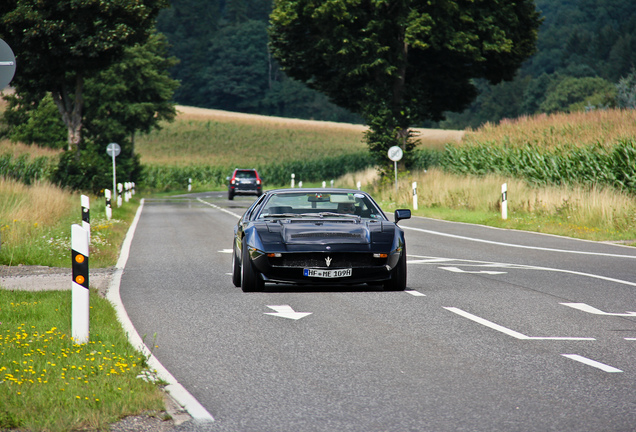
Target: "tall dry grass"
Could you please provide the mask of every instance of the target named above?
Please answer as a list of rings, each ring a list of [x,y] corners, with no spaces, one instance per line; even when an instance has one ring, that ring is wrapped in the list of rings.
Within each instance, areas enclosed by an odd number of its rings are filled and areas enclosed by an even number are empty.
[[[67,218],[78,205],[79,199],[77,194],[70,193],[48,183],[38,182],[30,186],[11,180],[0,177],[0,230],[2,242],[12,244],[23,243],[25,238],[35,235],[43,229],[49,227],[53,227],[59,224],[60,220]]]
[[[533,187],[521,180],[492,175],[480,176],[460,176],[446,173],[438,169],[432,169],[426,172],[415,172],[409,179],[399,179],[397,194],[392,181],[372,188],[375,197],[390,209],[401,207],[412,208],[413,198],[411,182],[417,182],[418,205],[421,214],[440,217],[439,209],[444,209],[443,218],[476,222],[591,239],[636,239],[636,198],[611,188],[557,187]],[[509,222],[500,221],[501,207],[501,185],[507,183],[508,210]]]
[[[29,145],[21,143],[15,143],[3,138],[0,142],[0,155],[7,154],[7,153],[12,155],[16,158],[22,155],[27,154],[31,156],[31,158],[37,158],[43,156],[51,158],[55,157],[61,154],[64,150],[41,147],[34,145]]]
[[[462,143],[470,145],[480,143],[492,142],[501,145],[520,146],[535,145],[545,149],[567,146],[581,147],[599,143],[604,146],[611,146],[619,139],[636,137],[636,110],[627,110],[611,109],[586,112],[543,114],[531,116],[525,116],[510,120],[502,120],[499,124],[487,123],[478,129],[466,132]]]

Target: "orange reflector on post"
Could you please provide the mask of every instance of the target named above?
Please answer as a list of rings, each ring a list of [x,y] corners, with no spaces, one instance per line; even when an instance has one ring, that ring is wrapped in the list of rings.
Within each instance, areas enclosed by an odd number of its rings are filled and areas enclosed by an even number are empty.
[[[84,276],[80,275],[78,275],[75,279],[76,283],[80,285],[82,285],[83,284],[85,280]]]
[[[75,261],[80,264],[84,263],[85,259],[84,255],[79,254],[75,256]]]

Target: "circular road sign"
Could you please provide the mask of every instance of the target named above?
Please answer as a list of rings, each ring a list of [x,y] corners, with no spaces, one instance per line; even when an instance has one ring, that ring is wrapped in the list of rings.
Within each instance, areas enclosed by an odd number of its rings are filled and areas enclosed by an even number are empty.
[[[0,90],[3,90],[10,83],[14,76],[16,69],[16,64],[15,57],[13,52],[7,43],[0,39]]]
[[[398,146],[392,146],[388,151],[388,155],[389,159],[395,162],[396,162],[402,159],[403,155],[403,150]]]
[[[108,155],[112,157],[116,157],[120,154],[121,150],[121,148],[119,144],[115,143],[109,143],[106,150]]]

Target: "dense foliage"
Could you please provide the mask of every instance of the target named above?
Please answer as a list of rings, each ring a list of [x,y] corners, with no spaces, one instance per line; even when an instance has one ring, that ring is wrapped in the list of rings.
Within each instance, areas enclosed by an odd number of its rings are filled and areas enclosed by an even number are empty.
[[[440,123],[427,122],[422,125],[462,129],[467,126],[475,127],[487,121],[495,122],[502,119],[552,110],[562,111],[614,105],[615,90],[609,88],[629,75],[636,62],[636,3],[632,0],[535,0],[536,6],[544,20],[539,30],[536,53],[523,66],[513,81],[492,85],[484,80],[475,81],[480,95],[470,107],[460,114],[445,112],[447,120]],[[285,77],[265,48],[265,29],[272,0],[172,0],[172,7],[160,14],[158,26],[173,46],[171,53],[180,59],[181,63],[173,69],[173,75],[183,83],[175,98],[180,104],[231,110],[240,105],[242,111],[293,117],[348,121],[343,110],[336,110],[322,97],[296,81]],[[253,59],[244,83],[252,93],[246,98],[245,88],[233,87],[219,90],[219,83],[231,81],[235,63],[247,58]],[[232,41],[237,34],[255,42],[250,47]]]
[[[3,116],[4,123],[2,134],[12,140],[55,148],[68,147],[69,154],[63,155],[51,179],[62,186],[97,192],[112,183],[111,161],[106,152],[106,146],[113,141],[121,145],[122,152],[118,157],[118,180],[135,182],[141,168],[134,150],[134,134],[159,127],[160,121],[173,119],[176,114],[172,98],[178,83],[169,76],[168,71],[178,61],[168,57],[166,37],[153,32],[155,18],[164,1],[143,2],[128,0],[115,3],[100,1],[95,2],[43,1],[20,0],[3,3],[0,7],[0,36],[5,37],[17,51],[20,68],[13,83],[16,93],[6,96],[9,105]],[[33,26],[26,37],[15,30],[22,26]]]
[[[495,122],[505,118],[514,118],[521,115],[555,111],[566,112],[588,109],[602,109],[609,106],[628,107],[617,96],[616,84],[631,74],[636,63],[636,2],[629,0],[535,0],[544,20],[539,32],[537,53],[526,62],[512,82],[491,86],[483,82],[478,83],[481,94],[472,106],[461,114],[447,114],[447,121],[441,123],[443,127],[453,128],[476,127],[487,121]],[[634,97],[636,89],[633,82],[629,89],[623,88]]]
[[[271,52],[288,74],[329,96],[337,104],[361,115],[372,130],[366,135],[368,146],[382,170],[392,166],[386,151],[392,146],[400,146],[405,153],[405,164],[409,166],[411,149],[415,148],[408,129],[421,121],[441,119],[444,111],[458,111],[466,107],[477,95],[473,80],[479,78],[495,83],[511,78],[524,60],[534,52],[539,20],[533,0],[520,0],[513,2],[481,1],[415,0],[386,1],[382,0],[341,0],[337,2],[326,2],[319,0],[275,0],[269,32]]]
[[[0,5],[0,37],[10,45],[16,54],[16,62],[21,66],[12,83],[18,94],[30,101],[38,101],[50,92],[68,130],[68,149],[76,151],[78,155],[82,147],[83,108],[85,79],[117,62],[126,48],[146,41],[152,30],[159,10],[168,4],[163,0],[104,1],[46,0],[4,0]]]

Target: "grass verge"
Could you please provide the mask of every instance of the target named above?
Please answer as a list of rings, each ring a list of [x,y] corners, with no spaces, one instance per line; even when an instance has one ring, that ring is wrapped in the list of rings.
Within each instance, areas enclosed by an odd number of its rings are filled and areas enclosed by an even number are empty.
[[[146,361],[130,344],[117,319],[111,303],[92,292],[90,296],[91,335],[89,343],[75,344],[71,337],[71,291],[32,292],[0,290],[0,315],[2,319],[0,326],[0,429],[7,429],[59,431],[107,429],[108,425],[126,416],[150,410],[158,411],[163,409],[163,394],[158,386],[138,377],[150,373]]]
[[[0,239],[2,243],[0,249],[0,265],[38,265],[70,268],[71,224],[81,224],[82,219],[80,194],[66,191],[45,182],[38,182],[30,186],[11,180],[0,178]],[[138,206],[138,200],[134,199],[123,206],[113,208],[113,217],[108,221],[105,215],[105,199],[92,196],[90,213],[91,217],[91,245],[90,265],[94,268],[109,267],[114,265],[118,259],[119,249]]]
[[[399,180],[397,194],[393,181],[378,182],[368,187],[386,211],[391,211],[398,207],[413,208],[412,182],[417,181],[418,209],[414,214],[433,218],[560,235],[596,241],[621,241],[627,244],[636,244],[636,197],[612,188],[576,187],[569,186],[533,187],[524,181],[493,175],[478,176],[454,175],[434,168],[426,172],[417,172]],[[508,185],[508,220],[501,220],[501,186],[504,182]]]

